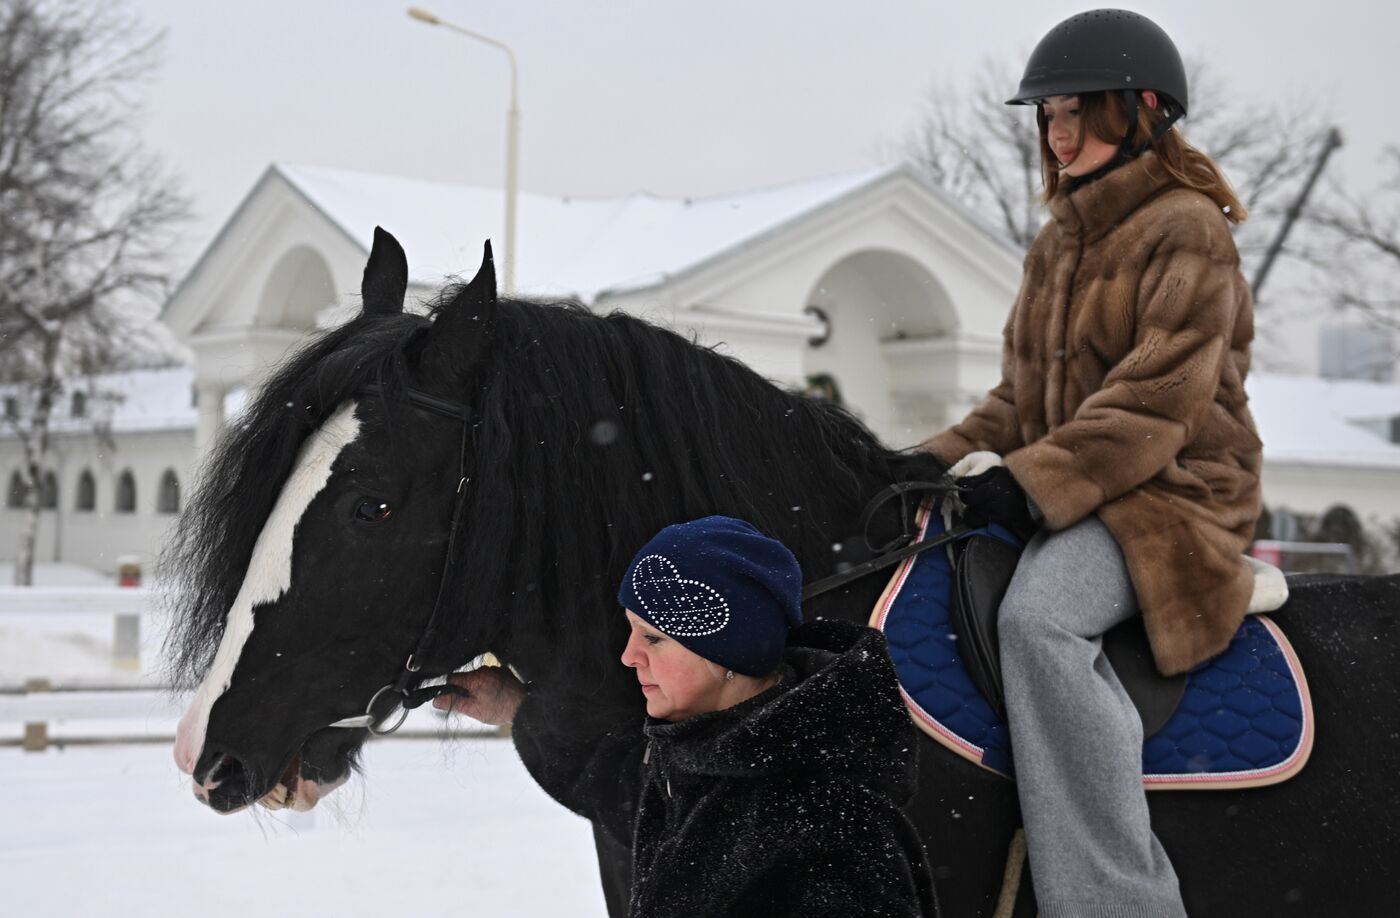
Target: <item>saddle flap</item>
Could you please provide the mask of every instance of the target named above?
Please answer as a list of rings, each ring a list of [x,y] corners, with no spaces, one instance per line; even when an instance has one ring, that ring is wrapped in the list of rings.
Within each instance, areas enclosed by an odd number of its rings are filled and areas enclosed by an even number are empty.
[[[987,535],[974,535],[959,543],[954,555],[954,587],[952,619],[969,677],[1000,718],[1005,719],[1005,703],[999,651],[997,620],[999,608],[1015,571],[1021,550],[1001,540]],[[1140,715],[1144,737],[1154,736],[1171,718],[1186,691],[1186,675],[1164,677],[1157,671],[1142,618],[1137,615],[1113,628],[1103,636],[1103,651]]]
[[[1114,627],[1104,634],[1102,642],[1105,655],[1137,710],[1141,719],[1145,738],[1155,735],[1172,717],[1184,696],[1187,682],[1185,674],[1168,677],[1161,675],[1155,664],[1143,619],[1139,616],[1135,616]]]
[[[991,536],[975,535],[957,544],[954,566],[953,620],[970,678],[1001,719],[1005,718],[1004,693],[999,656],[998,611],[1020,558],[1020,549]]]

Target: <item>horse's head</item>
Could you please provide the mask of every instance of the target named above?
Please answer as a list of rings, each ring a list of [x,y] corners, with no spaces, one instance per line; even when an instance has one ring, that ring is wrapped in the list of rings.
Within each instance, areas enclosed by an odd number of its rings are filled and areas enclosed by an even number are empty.
[[[367,730],[331,724],[364,714],[372,697],[384,686],[413,687],[421,678],[451,671],[485,649],[486,631],[469,638],[453,619],[422,648],[418,647],[452,568],[446,554],[461,478],[469,478],[474,419],[445,406],[447,393],[463,391],[488,336],[497,296],[489,249],[480,272],[433,321],[402,313],[408,267],[402,250],[389,234],[377,230],[362,289],[362,315],[291,358],[266,385],[242,421],[224,435],[166,557],[178,594],[172,642],[177,679],[199,683],[191,706],[180,723],[175,751],[178,764],[192,776],[197,795],[217,811],[233,811],[253,802],[304,810],[348,777]],[[437,381],[440,404],[416,382],[420,377]],[[390,696],[376,706],[380,716],[395,706]],[[404,669],[415,649],[420,651],[409,676]]]

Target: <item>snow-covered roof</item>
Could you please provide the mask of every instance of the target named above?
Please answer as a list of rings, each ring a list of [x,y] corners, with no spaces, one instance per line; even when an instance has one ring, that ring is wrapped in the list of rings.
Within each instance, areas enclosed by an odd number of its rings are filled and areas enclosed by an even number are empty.
[[[1246,380],[1250,404],[1264,447],[1264,461],[1317,465],[1400,469],[1400,446],[1390,442],[1387,436],[1390,418],[1400,417],[1400,385],[1352,380],[1328,380],[1310,377],[1254,373]]]
[[[1400,446],[1388,441],[1391,418],[1400,418],[1400,385],[1383,383],[1255,373],[1247,381],[1251,408],[1263,442],[1266,462],[1353,467],[1374,467],[1400,470]],[[90,399],[87,419],[70,417],[71,397],[63,397],[56,408],[53,427],[55,434],[91,430],[92,418],[110,418],[113,433],[194,428],[197,412],[191,401],[193,371],[188,365],[96,376],[92,389],[99,394],[115,394],[120,398],[108,408],[100,396]],[[225,415],[231,416],[240,410],[244,392],[236,389],[225,402]],[[87,390],[85,383],[68,391]]]
[[[81,433],[91,431],[95,422],[115,433],[193,429],[198,412],[192,403],[193,369],[187,365],[156,369],[143,369],[99,375],[70,382],[55,405],[50,428],[54,434]],[[83,393],[85,405],[82,418],[72,415],[74,393]],[[8,429],[0,426],[0,432],[13,435]],[[12,387],[6,387],[6,395],[12,391]]]
[[[576,296],[588,303],[601,292],[649,287],[892,176],[911,173],[906,166],[891,166],[736,194],[704,198],[668,199],[641,192],[616,198],[583,198],[519,193],[516,286],[520,292],[538,296]],[[273,167],[331,221],[368,251],[376,224],[397,236],[407,252],[413,280],[436,288],[446,275],[472,275],[481,261],[481,243],[489,232],[500,259],[504,201],[503,190],[321,167],[277,163]]]

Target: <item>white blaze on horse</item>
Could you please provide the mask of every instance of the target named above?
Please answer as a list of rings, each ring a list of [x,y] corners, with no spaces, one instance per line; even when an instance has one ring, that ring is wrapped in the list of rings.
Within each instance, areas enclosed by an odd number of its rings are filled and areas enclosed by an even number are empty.
[[[293,541],[298,522],[315,496],[324,489],[331,476],[331,466],[347,444],[355,440],[359,432],[354,401],[343,404],[302,446],[301,451],[253,548],[245,577],[228,613],[224,633],[208,671],[196,691],[190,707],[179,722],[174,752],[177,764],[185,774],[194,775],[204,747],[210,710],[232,683],[235,668],[254,626],[254,609],[278,601],[291,586]],[[314,806],[320,795],[342,784],[349,772],[322,788],[315,781],[298,779],[299,760],[294,759],[279,778],[279,783],[259,801],[272,808],[285,806],[304,811]],[[195,782],[195,793],[205,800],[220,784],[220,774],[227,758],[218,758]]]

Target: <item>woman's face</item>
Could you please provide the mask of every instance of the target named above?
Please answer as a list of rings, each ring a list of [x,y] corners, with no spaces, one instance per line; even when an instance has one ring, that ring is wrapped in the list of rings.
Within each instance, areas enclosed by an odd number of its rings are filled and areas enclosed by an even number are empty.
[[[1047,126],[1047,138],[1051,148],[1062,167],[1062,173],[1071,177],[1078,177],[1092,172],[1107,163],[1117,151],[1117,145],[1100,139],[1089,131],[1081,131],[1079,96],[1062,96],[1049,97],[1041,103]]]
[[[725,681],[715,666],[652,626],[631,611],[625,611],[632,632],[621,658],[622,662],[635,670],[647,703],[647,713],[654,718],[675,722],[722,708],[721,696]]]

